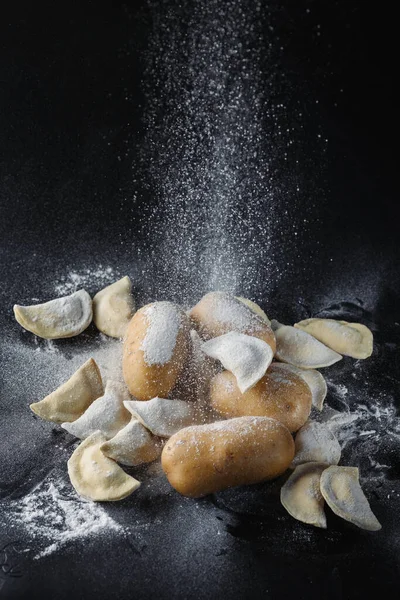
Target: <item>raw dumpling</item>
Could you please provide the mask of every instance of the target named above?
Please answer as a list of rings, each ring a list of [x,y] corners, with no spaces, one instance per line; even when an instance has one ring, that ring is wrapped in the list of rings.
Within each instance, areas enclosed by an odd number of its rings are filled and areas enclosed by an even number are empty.
[[[14,305],[14,311],[15,317],[18,323],[27,330],[44,339],[51,339],[68,338],[78,335],[88,327],[92,319],[92,300],[88,293],[84,290],[80,290],[70,295],[59,298],[42,304],[27,306]]]
[[[349,356],[358,359],[365,359],[372,355],[373,348],[373,336],[371,331],[364,325],[357,323],[349,323],[345,321],[340,321],[332,319],[310,318],[295,324],[294,327],[305,331],[330,348],[341,354]]]
[[[339,463],[341,455],[341,447],[336,437],[327,425],[313,421],[309,421],[296,433],[295,444],[295,455],[291,467],[292,469],[301,464],[309,462],[318,462],[325,463],[329,465],[335,465]]]
[[[108,286],[97,293],[93,299],[93,319],[96,326],[101,332],[111,337],[120,338],[124,336],[126,329],[134,311],[134,300],[131,293],[132,284],[130,280],[127,276]]]
[[[272,326],[275,333],[277,349],[276,350],[276,358],[281,361],[291,364],[304,369],[314,369],[329,366],[337,362],[343,357],[323,344],[315,338],[302,330],[289,326],[282,325],[272,320]]]
[[[131,421],[112,438],[104,442],[100,447],[101,451],[107,456],[115,461],[128,466],[135,466],[153,461],[161,455],[162,447],[161,440],[152,435],[134,416]]]
[[[31,404],[30,407],[33,412],[43,419],[57,423],[70,422],[74,421],[79,418],[92,403],[104,393],[100,371],[94,359],[88,359],[72,376],[69,380],[39,402]]]
[[[124,471],[117,463],[104,455],[100,449],[100,447],[106,440],[102,433],[98,431],[90,436],[78,446],[68,461],[68,471],[71,482],[78,494],[86,498],[96,501],[113,501],[120,500],[128,496],[140,486],[140,482],[127,474]]]
[[[196,423],[197,412],[195,408],[192,404],[183,401],[156,397],[148,401],[128,401],[124,402],[125,407],[150,431],[156,436],[169,438],[181,429],[185,427]]]
[[[104,395],[93,402],[83,415],[72,423],[63,423],[62,427],[71,434],[81,439],[85,439],[91,435],[96,431],[100,431],[107,439],[111,438],[123,427],[130,421],[130,415],[123,405],[123,401],[128,399],[130,396],[124,384],[114,381],[107,381]]]
[[[260,306],[251,300],[248,299],[240,296],[235,298],[240,301],[249,307],[252,311],[269,325],[271,324],[269,319],[265,312],[262,310]]]
[[[261,339],[232,331],[228,333],[205,342],[202,347],[203,351],[209,356],[219,360],[226,369],[235,375],[240,391],[244,393],[255,385],[265,374],[272,361],[273,356],[273,352],[270,346]]]
[[[297,467],[281,489],[281,502],[290,515],[302,522],[326,529],[326,518],[324,510],[324,499],[320,490],[320,481],[321,475],[326,468],[325,464],[313,462],[297,466]]]
[[[355,467],[331,466],[322,473],[320,484],[322,495],[333,512],[342,518],[365,530],[374,531],[381,529],[381,525],[371,510],[369,503],[363,492],[359,483],[359,470]]]

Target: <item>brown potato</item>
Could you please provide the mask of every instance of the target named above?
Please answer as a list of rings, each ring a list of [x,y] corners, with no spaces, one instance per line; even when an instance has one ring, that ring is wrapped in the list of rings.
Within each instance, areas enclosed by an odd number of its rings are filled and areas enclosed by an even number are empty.
[[[229,332],[234,331],[259,338],[266,342],[272,349],[275,354],[276,347],[275,336],[269,324],[242,302],[229,293],[221,292],[210,292],[203,297],[190,311],[190,316],[196,328],[199,332],[202,338],[209,339],[220,336]]]
[[[138,400],[149,400],[155,397],[166,397],[174,386],[183,368],[188,356],[190,347],[190,320],[182,309],[178,306],[169,302],[155,302],[138,310],[129,323],[123,345],[123,374],[125,382],[131,394]]]
[[[227,371],[217,374],[212,380],[210,390],[210,398],[211,406],[219,413],[227,417],[235,417],[247,415],[270,417],[281,422],[292,432],[297,431],[307,420],[311,410],[312,396],[310,388],[297,374],[290,372],[283,372],[272,364],[267,371],[264,377],[252,388],[243,394],[239,390],[235,376]]]
[[[199,497],[231,487],[255,483],[274,478],[286,471],[294,457],[294,444],[292,436],[284,425],[276,420],[264,417],[241,417],[204,425],[191,426],[181,430],[170,438],[164,447],[161,458],[163,469],[171,485],[181,494],[190,497]]]

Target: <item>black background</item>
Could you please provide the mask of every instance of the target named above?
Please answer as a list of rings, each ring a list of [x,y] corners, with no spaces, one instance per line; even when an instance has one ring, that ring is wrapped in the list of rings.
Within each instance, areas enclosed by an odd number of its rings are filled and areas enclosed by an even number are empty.
[[[151,12],[145,1],[128,4],[114,2],[104,6],[94,2],[78,5],[44,3],[3,7],[0,28],[0,231],[1,249],[2,327],[11,326],[10,307],[14,300],[46,295],[46,278],[78,264],[131,265],[140,297],[147,298],[146,276],[138,267],[136,249],[141,242],[135,219],[147,203],[155,202],[145,181],[133,177],[139,149],[144,138],[142,80],[144,64],[142,55],[152,28]],[[277,2],[277,28],[285,44],[281,66],[312,116],[323,123],[329,139],[323,179],[328,200],[322,203],[315,237],[322,240],[306,281],[303,269],[284,282],[272,298],[283,313],[292,316],[293,288],[299,288],[311,311],[330,303],[359,298],[377,322],[392,323],[400,319],[398,262],[399,256],[397,138],[398,134],[394,87],[397,79],[395,21],[387,6],[357,2],[287,2]],[[141,549],[127,554],[125,546],[109,555],[106,547],[88,549],[82,564],[80,550],[50,560],[28,580],[17,580],[9,589],[9,597],[145,598],[153,596],[167,598],[239,597],[366,598],[373,594],[396,594],[399,564],[381,538],[375,545],[370,536],[347,528],[340,544],[331,545],[321,536],[312,552],[304,542],[287,550],[281,524],[261,519],[267,509],[253,506],[255,516],[241,519],[217,506],[214,515],[233,539],[233,545],[220,550],[221,565],[204,538],[187,549],[181,540],[190,535],[190,519],[175,515],[157,540],[158,532],[147,543],[147,559],[142,562]],[[180,502],[194,519],[209,509],[204,499],[196,509],[186,500],[151,498],[142,497],[141,509],[168,519]],[[330,280],[336,281],[342,270],[348,270],[343,287],[330,296]],[[366,276],[362,284],[353,281],[348,264]],[[396,527],[396,518],[389,517],[385,527]],[[303,250],[307,261],[314,246],[310,238],[310,248]],[[324,36],[316,35],[320,23]],[[318,97],[318,106],[307,99]],[[271,532],[277,540],[271,547]],[[254,494],[248,502],[257,504]]]

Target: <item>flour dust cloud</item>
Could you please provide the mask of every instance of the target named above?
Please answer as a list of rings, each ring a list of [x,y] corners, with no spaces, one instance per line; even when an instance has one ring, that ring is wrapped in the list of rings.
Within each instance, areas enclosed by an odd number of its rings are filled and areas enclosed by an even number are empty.
[[[274,29],[274,14],[261,2],[212,0],[205,3],[151,2],[153,29],[145,57],[146,66],[143,84],[146,98],[145,115],[146,134],[141,156],[152,201],[142,215],[142,232],[152,270],[150,286],[154,298],[191,302],[208,290],[217,289],[245,294],[259,300],[265,297],[265,290],[278,284],[282,270],[291,268],[285,257],[286,251],[295,252],[300,234],[306,231],[312,204],[309,198],[301,218],[296,216],[298,200],[304,192],[301,171],[299,141],[303,127],[301,107],[292,94],[284,70],[280,67],[281,39]]]

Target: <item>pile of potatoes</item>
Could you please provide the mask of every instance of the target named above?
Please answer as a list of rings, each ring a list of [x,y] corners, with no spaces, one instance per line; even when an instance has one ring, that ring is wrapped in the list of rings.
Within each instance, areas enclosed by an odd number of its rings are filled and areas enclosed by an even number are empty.
[[[272,320],[252,301],[223,292],[209,292],[190,311],[167,301],[150,303],[135,312],[129,279],[125,278],[97,293],[90,308],[97,327],[105,334],[123,338],[123,383],[109,381],[104,389],[98,368],[93,358],[59,388],[30,408],[40,417],[60,424],[70,433],[83,440],[67,463],[71,481],[78,493],[93,500],[118,500],[132,493],[141,484],[118,465],[134,466],[160,458],[162,467],[172,487],[185,496],[199,497],[235,486],[260,482],[278,477],[290,468],[294,471],[282,488],[281,501],[290,514],[301,521],[326,528],[324,501],[337,514],[363,528],[373,530],[380,528],[359,485],[357,468],[339,466],[340,446],[329,425],[309,420],[311,410],[321,411],[327,390],[326,382],[318,369],[332,365],[347,355],[358,359],[370,356],[373,349],[372,333],[364,325],[328,319],[308,319],[289,327]],[[77,319],[75,310],[64,310],[71,296],[41,305],[15,308],[16,319],[26,328],[43,337],[49,329],[54,339],[67,330],[69,338],[73,325],[62,322],[64,313]],[[82,330],[81,322],[76,328],[77,334]]]

